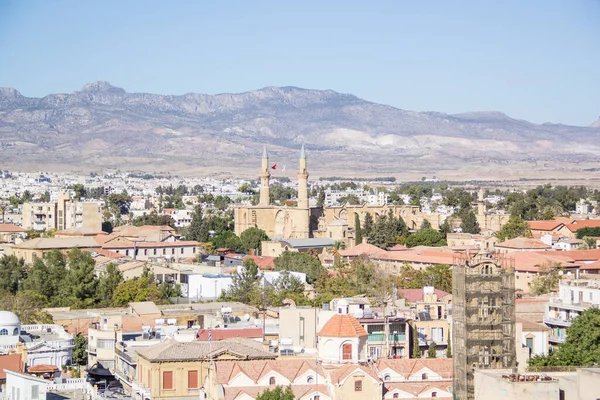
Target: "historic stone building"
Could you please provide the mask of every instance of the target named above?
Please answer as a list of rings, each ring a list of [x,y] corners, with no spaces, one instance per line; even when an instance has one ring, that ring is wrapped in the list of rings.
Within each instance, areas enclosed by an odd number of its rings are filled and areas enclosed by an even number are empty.
[[[302,146],[299,163],[298,180],[298,198],[296,207],[271,205],[269,198],[270,168],[266,146],[263,152],[261,170],[259,175],[261,180],[259,202],[256,206],[239,206],[235,208],[235,232],[238,236],[245,230],[252,227],[257,227],[264,230],[269,237],[285,239],[314,238],[326,238],[343,241],[347,247],[355,246],[355,223],[357,215],[363,226],[366,215],[371,214],[374,220],[381,215],[386,215],[391,212],[394,216],[403,218],[409,229],[419,229],[424,220],[428,220],[434,229],[438,229],[442,221],[438,213],[423,214],[418,206],[402,205],[354,205],[346,204],[341,206],[325,207],[309,207],[307,158],[304,146]]]

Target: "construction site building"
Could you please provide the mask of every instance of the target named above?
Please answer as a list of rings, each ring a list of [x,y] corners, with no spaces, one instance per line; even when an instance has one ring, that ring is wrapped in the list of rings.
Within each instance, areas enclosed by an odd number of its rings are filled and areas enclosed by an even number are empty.
[[[453,392],[455,400],[474,400],[474,371],[478,369],[497,369],[516,368],[515,325],[515,283],[514,260],[508,257],[481,252],[475,254],[466,252],[455,258],[453,268],[452,344],[454,377]]]

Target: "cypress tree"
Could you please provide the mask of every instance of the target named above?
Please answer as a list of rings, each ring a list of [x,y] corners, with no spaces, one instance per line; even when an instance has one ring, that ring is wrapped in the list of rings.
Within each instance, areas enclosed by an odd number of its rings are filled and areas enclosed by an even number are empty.
[[[358,214],[355,214],[355,245],[361,244],[363,240],[362,237],[362,231],[360,223],[360,219]]]

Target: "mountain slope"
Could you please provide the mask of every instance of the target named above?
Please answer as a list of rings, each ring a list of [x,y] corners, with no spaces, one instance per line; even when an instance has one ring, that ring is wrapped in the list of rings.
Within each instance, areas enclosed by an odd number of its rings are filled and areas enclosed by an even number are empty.
[[[569,169],[575,172],[595,162],[600,154],[600,129],[596,127],[579,127],[551,124],[536,125],[495,112],[474,112],[454,115],[432,112],[412,112],[369,102],[351,95],[327,90],[311,90],[292,87],[270,87],[245,93],[210,95],[189,93],[182,96],[129,93],[106,82],[94,82],[71,94],[54,94],[39,98],[27,98],[12,88],[0,88],[0,148],[4,164],[19,169],[42,169],[40,163],[49,169],[96,170],[100,168],[140,169],[153,172],[168,170],[174,173],[255,173],[262,144],[267,143],[275,161],[292,159],[289,166],[293,172],[299,144],[305,143],[310,150],[311,169],[323,175],[339,174],[352,175],[446,172],[451,175],[460,170],[485,175],[487,170],[512,170],[536,165],[539,171]]]

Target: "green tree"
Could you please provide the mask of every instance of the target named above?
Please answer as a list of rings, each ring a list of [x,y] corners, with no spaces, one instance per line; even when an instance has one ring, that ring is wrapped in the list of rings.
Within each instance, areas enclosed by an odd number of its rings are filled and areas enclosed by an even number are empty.
[[[73,364],[82,366],[87,364],[88,359],[87,355],[87,351],[88,341],[86,336],[79,334],[74,337],[74,346],[72,357]]]
[[[23,259],[19,259],[13,255],[4,255],[0,260],[0,291],[6,291],[15,294],[26,277],[25,264]]]
[[[597,238],[595,237],[591,237],[585,236],[587,237],[583,237],[584,243],[584,248],[587,249],[596,249],[597,247]]]
[[[436,358],[436,343],[433,341],[431,341],[428,348],[427,354],[427,358]]]
[[[193,240],[201,242],[207,242],[209,234],[206,228],[203,215],[203,211],[201,205],[197,205],[192,215],[192,219],[190,224],[187,230],[185,235],[187,240]]]
[[[404,221],[401,217],[395,217],[391,209],[387,215],[380,215],[375,222],[370,237],[369,242],[376,246],[384,249],[389,246],[397,243],[397,238],[399,237],[408,235],[408,229]]]
[[[362,235],[365,236],[370,237],[371,234],[373,229],[374,222],[373,215],[370,213],[366,213],[364,220],[364,227],[362,230]]]
[[[325,190],[321,188],[318,193],[317,198],[317,206],[319,207],[323,207],[325,202]]]
[[[101,273],[98,284],[97,297],[98,305],[102,307],[109,307],[112,303],[114,293],[119,284],[123,282],[123,278],[122,274],[118,268],[114,263],[109,263],[106,267],[104,272]]]
[[[96,299],[98,282],[95,275],[95,261],[89,252],[75,248],[70,250],[67,256],[68,260],[68,272],[64,281],[62,293],[73,302],[71,304],[79,306],[73,308],[84,308],[93,306]]]
[[[232,201],[229,197],[219,195],[214,198],[213,205],[216,208],[223,211],[227,209]]]
[[[152,210],[149,214],[147,214],[134,218],[132,222],[135,226],[153,225],[154,226],[169,226],[173,228],[175,227],[175,222],[170,215],[159,215],[156,210]]]
[[[311,283],[317,280],[321,275],[325,273],[325,269],[317,258],[312,257],[310,254],[298,252],[284,251],[280,256],[274,259],[274,263],[276,271],[292,271],[305,273],[307,277],[307,281]]]
[[[248,258],[243,261],[243,267],[240,273],[234,273],[232,276],[232,283],[228,290],[223,295],[224,299],[231,301],[237,301],[246,304],[250,304],[253,298],[253,294],[257,291],[261,277],[257,264],[250,258]]]
[[[349,194],[349,195],[341,197],[338,200],[338,204],[342,205],[346,204],[353,205],[360,205],[361,203],[359,199],[356,195],[353,194]]]
[[[421,230],[427,229],[431,229],[432,227],[431,223],[427,219],[423,219],[420,229]]]
[[[583,239],[586,237],[600,237],[600,227],[584,227],[586,228],[581,228],[576,230],[576,234],[578,239]]]
[[[446,245],[446,241],[443,237],[441,233],[434,229],[430,228],[425,228],[427,229],[422,229],[415,233],[410,235],[406,239],[405,243],[407,247],[424,246],[432,246],[437,247]]]
[[[80,199],[86,197],[86,189],[83,184],[74,184],[69,188],[75,192],[75,199],[79,200]]]
[[[355,243],[356,245],[361,244],[363,240],[362,237],[362,231],[360,222],[360,218],[358,214],[355,214]]]
[[[239,237],[237,237],[233,231],[225,230],[215,234],[212,238],[212,244],[215,249],[222,248],[226,248],[235,251],[242,249],[242,243]]]
[[[28,290],[22,290],[13,295],[14,294],[7,292],[0,293],[0,309],[5,310],[9,310],[18,316],[22,324],[45,324],[52,323],[52,316],[42,309],[48,306],[48,299],[43,295],[34,291]]]
[[[470,208],[460,214],[461,220],[462,220],[461,225],[462,232],[467,233],[475,234],[479,234],[481,230],[476,217],[472,209]]]
[[[65,291],[65,279],[68,273],[65,257],[59,250],[54,250],[47,253],[43,259],[36,259],[28,273],[27,277],[23,283],[24,289],[32,291],[41,295],[50,300],[50,305],[57,306],[69,305],[67,300],[64,295]]]
[[[243,251],[247,252],[251,250],[255,250],[257,255],[261,255],[261,245],[262,241],[266,241],[270,239],[269,238],[264,230],[254,227],[252,227],[245,230],[240,234],[241,248]]]
[[[153,274],[148,276],[143,276],[122,282],[118,285],[113,294],[113,306],[118,307],[122,307],[127,305],[131,302],[152,301],[158,302],[161,298],[159,290],[154,280]]]
[[[531,280],[530,289],[531,294],[536,295],[540,295],[549,293],[555,289],[557,289],[561,278],[560,271],[560,264],[553,264],[551,265],[543,265],[539,267],[538,275]]]
[[[159,285],[158,284],[159,293],[161,301],[165,303],[170,303],[172,298],[178,298],[182,296],[181,288],[179,284],[175,284],[164,281]]]
[[[412,343],[412,357],[410,358],[421,358],[421,356],[419,342],[418,330],[417,330],[416,326],[413,326],[412,333],[413,338]]]
[[[448,340],[448,345],[446,349],[446,358],[452,358],[452,353],[451,344],[452,340]]]
[[[558,348],[551,354],[547,356],[534,356],[529,361],[529,365],[534,366],[590,366],[600,364],[600,309],[596,308],[588,308],[578,316],[567,330],[567,337],[564,343],[558,345]]]
[[[506,224],[497,232],[496,231],[496,236],[500,242],[518,237],[531,237],[531,233],[528,227],[527,221],[517,216],[511,216]]]
[[[276,386],[275,388],[271,389],[267,389],[261,393],[256,397],[256,400],[295,400],[294,394],[290,386],[289,386],[284,389],[280,386]]]

